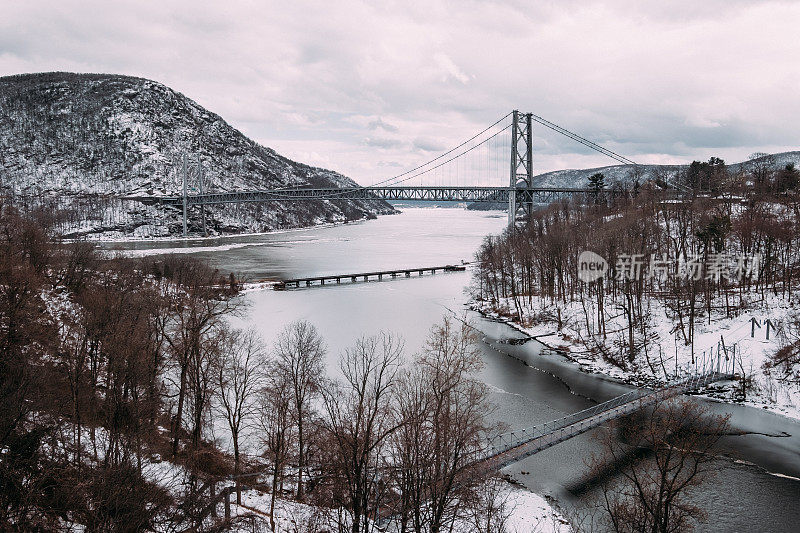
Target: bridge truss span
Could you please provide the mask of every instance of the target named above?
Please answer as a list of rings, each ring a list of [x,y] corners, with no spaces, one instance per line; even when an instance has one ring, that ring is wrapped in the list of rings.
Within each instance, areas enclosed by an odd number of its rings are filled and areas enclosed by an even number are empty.
[[[306,188],[244,191],[210,193],[181,196],[132,196],[124,198],[152,204],[183,206],[185,200],[186,206],[274,201],[343,200],[431,201],[467,203],[506,203],[512,195],[517,202],[543,204],[576,195],[592,193],[589,189],[575,188],[524,188],[465,186],[460,187],[434,186],[380,187],[327,188]]]

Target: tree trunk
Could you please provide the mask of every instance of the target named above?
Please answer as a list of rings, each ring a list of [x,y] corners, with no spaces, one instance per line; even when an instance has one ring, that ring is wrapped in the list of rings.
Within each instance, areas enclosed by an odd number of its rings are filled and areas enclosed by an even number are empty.
[[[272,486],[272,492],[270,506],[270,525],[273,532],[275,531],[275,525],[274,514],[276,494],[278,490],[278,485],[279,471],[277,459],[273,467]]]
[[[304,414],[301,409],[298,413],[298,466],[297,489],[297,493],[296,491],[298,501],[302,501],[303,495],[303,470],[305,461],[304,460],[305,456],[304,445],[303,416]]]
[[[241,492],[240,481],[239,477],[241,472],[240,471],[240,457],[238,437],[238,432],[234,432],[232,436],[233,440],[234,450],[234,470],[235,484],[237,496],[237,504],[241,506]]]
[[[173,426],[172,456],[175,457],[177,454],[179,442],[179,432],[181,428],[181,424],[184,405],[188,365],[182,365],[180,381],[179,393],[177,411]]]

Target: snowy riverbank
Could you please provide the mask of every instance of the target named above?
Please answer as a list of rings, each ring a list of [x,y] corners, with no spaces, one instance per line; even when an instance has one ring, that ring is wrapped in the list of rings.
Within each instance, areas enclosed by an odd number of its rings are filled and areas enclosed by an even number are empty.
[[[187,236],[177,235],[158,236],[147,234],[131,235],[120,232],[100,234],[91,234],[79,239],[61,239],[64,243],[81,242],[86,241],[101,245],[132,245],[149,243],[160,244],[181,244],[181,247],[126,250],[122,252],[134,252],[131,256],[147,255],[155,253],[192,253],[202,251],[232,249],[225,246],[235,246],[235,244],[214,246],[197,246],[204,243],[265,236],[296,233],[323,228],[329,228],[362,223],[374,219],[366,218],[333,222],[320,222],[311,225],[257,232],[247,232],[224,234],[214,234],[206,236],[196,235]],[[380,216],[398,214],[400,210],[393,213],[385,213]]]
[[[702,392],[705,396],[718,401],[743,404],[800,421],[800,385],[783,379],[777,370],[768,364],[771,357],[786,341],[786,331],[791,314],[797,313],[798,305],[780,297],[765,295],[763,300],[751,301],[747,312],[729,318],[721,317],[695,324],[694,355],[691,346],[677,339],[676,329],[658,302],[650,300],[650,322],[647,327],[648,342],[628,368],[622,368],[603,357],[603,350],[597,348],[597,340],[587,333],[587,326],[594,328],[591,308],[588,313],[581,302],[555,304],[540,298],[532,298],[532,305],[523,307],[521,321],[511,301],[506,301],[496,308],[474,302],[471,307],[486,316],[503,321],[564,355],[579,365],[586,372],[603,374],[636,386],[656,386],[667,382],[689,366],[693,358],[701,358],[704,352],[715,354],[723,342],[729,350],[736,344],[737,374],[745,376],[748,383],[743,392],[741,382],[719,382]],[[606,319],[606,342],[610,345],[623,342],[615,336],[624,334],[626,326],[624,316],[618,315]],[[770,336],[767,340],[767,321],[770,321]]]

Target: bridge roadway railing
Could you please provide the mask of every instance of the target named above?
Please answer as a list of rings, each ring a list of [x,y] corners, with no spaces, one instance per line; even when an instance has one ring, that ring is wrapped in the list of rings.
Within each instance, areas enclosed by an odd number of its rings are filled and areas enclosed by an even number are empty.
[[[185,200],[187,206],[234,203],[311,200],[364,200],[437,201],[469,202],[484,203],[489,202],[500,203],[507,202],[510,194],[515,194],[518,202],[538,202],[545,203],[560,198],[590,193],[590,189],[574,188],[525,188],[466,186],[421,186],[389,187],[311,188],[237,191],[186,195]],[[144,203],[180,206],[184,203],[184,196],[127,196],[122,199],[139,201]]]
[[[714,368],[705,373],[689,376],[661,389],[655,390],[638,389],[562,418],[532,427],[495,436],[489,440],[489,446],[482,461],[487,469],[498,469],[598,426],[606,422],[637,411],[645,407],[720,380],[733,378],[733,374],[719,372]]]

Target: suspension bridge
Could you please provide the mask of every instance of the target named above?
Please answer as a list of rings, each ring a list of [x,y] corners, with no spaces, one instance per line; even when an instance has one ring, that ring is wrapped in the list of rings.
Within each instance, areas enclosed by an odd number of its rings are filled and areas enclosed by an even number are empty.
[[[187,211],[188,207],[218,204],[281,201],[387,200],[392,201],[426,201],[472,203],[502,203],[508,205],[508,224],[513,225],[518,218],[531,213],[535,207],[560,199],[597,192],[582,186],[557,188],[536,186],[533,159],[533,123],[538,124],[569,138],[624,165],[636,165],[633,161],[532,113],[524,113],[514,110],[462,143],[427,162],[402,173],[368,186],[321,188],[305,186],[285,186],[261,190],[203,191],[201,172],[199,193],[188,194],[186,182],[187,164],[184,158],[183,194],[172,196],[125,196],[125,200],[136,200],[144,203],[168,205],[183,209],[184,236],[187,231]]]

